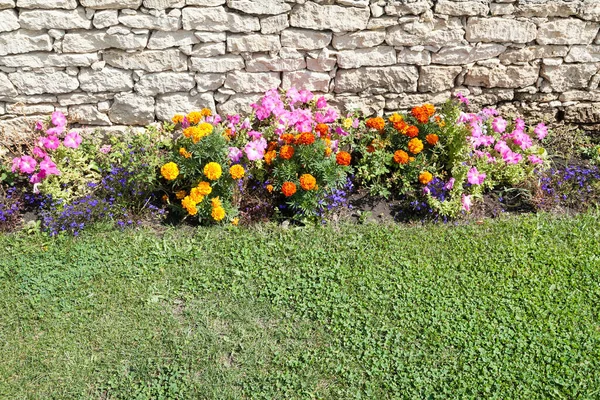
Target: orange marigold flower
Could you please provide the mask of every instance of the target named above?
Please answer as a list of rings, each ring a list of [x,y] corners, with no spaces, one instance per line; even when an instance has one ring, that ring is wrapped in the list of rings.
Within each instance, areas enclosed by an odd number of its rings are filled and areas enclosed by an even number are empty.
[[[200,112],[202,116],[207,117],[205,116],[210,116],[212,115],[212,111],[211,110],[207,108],[203,108]]]
[[[409,161],[409,154],[402,150],[397,150],[394,154],[393,158],[396,163],[401,164],[407,164]]]
[[[208,179],[213,181],[218,179],[221,177],[222,173],[222,169],[220,165],[218,163],[214,162],[210,162],[205,166],[203,170],[204,174]]]
[[[338,165],[347,166],[349,166],[351,162],[351,156],[348,152],[342,151],[341,151],[336,154],[336,161]]]
[[[167,203],[169,200],[169,196],[166,194],[165,193],[162,197],[162,201],[165,203]]]
[[[185,190],[181,190],[176,192],[176,198],[179,200],[184,199],[182,198],[186,197],[187,193]]]
[[[182,205],[187,211],[189,215],[195,215],[197,214],[197,210],[196,203],[188,196],[186,196],[182,201]]]
[[[300,185],[304,190],[309,191],[315,189],[316,185],[316,179],[310,174],[303,174],[300,178]]]
[[[422,107],[414,107],[411,111],[411,113],[416,120],[421,123],[427,123],[429,119],[429,115],[427,111],[427,110]]]
[[[267,165],[271,165],[272,161],[277,157],[277,152],[274,150],[269,150],[271,151],[267,151],[264,156],[264,159]]]
[[[297,140],[297,144],[309,145],[313,144],[315,141],[315,137],[312,133],[308,132],[303,132],[305,133],[301,133]]]
[[[383,118],[379,117],[374,117],[376,118],[371,118],[366,121],[367,128],[368,127],[380,131],[384,129],[385,125],[385,121]]]
[[[420,183],[424,185],[428,184],[433,178],[432,174],[431,173],[427,171],[424,171],[420,173],[419,178],[418,178]]]
[[[442,128],[447,124],[445,122],[439,115],[435,117],[435,120],[439,127]]]
[[[188,127],[183,130],[183,135],[187,138],[188,138],[192,137],[193,133],[195,127]]]
[[[375,148],[373,144],[369,144],[366,148],[366,151],[369,153],[374,153],[376,149]]]
[[[231,166],[229,171],[232,178],[236,180],[243,178],[245,174],[245,170],[244,169],[241,165],[237,164],[236,164],[232,166]]]
[[[328,157],[331,155],[333,150],[329,147],[326,147],[325,150],[325,156]]]
[[[422,107],[425,113],[430,117],[434,115],[436,111],[435,107],[431,104],[427,103],[426,105],[425,103]]]
[[[173,162],[169,162],[161,167],[161,175],[167,180],[175,180],[179,174],[179,170],[177,164]]]
[[[405,135],[409,126],[405,121],[398,121],[393,124],[394,128],[399,132]]]
[[[181,147],[179,150],[179,154],[183,157],[186,158],[190,158],[192,157],[192,153],[188,152],[185,148]]]
[[[196,187],[191,189],[189,196],[195,203],[200,203],[203,201],[204,197],[201,192],[199,188]]]
[[[266,187],[266,189],[270,194],[274,189],[273,185],[269,184]]]
[[[316,124],[315,131],[320,134],[318,135],[321,137],[325,137],[329,132],[329,127],[328,125],[323,123]]]
[[[268,143],[267,151],[271,151],[276,149],[278,145],[279,144],[275,141],[272,141]]]
[[[426,140],[430,145],[435,146],[439,141],[439,136],[436,134],[429,134],[426,136]]]
[[[199,189],[199,193],[204,196],[206,196],[212,193],[212,188],[209,182],[203,181],[199,183],[197,187]]]
[[[282,188],[282,192],[286,197],[290,197],[292,196],[296,193],[297,189],[296,185],[292,182],[287,181],[283,183]]]
[[[281,135],[281,140],[288,145],[293,143],[295,139],[294,135],[289,133],[288,133]]]
[[[187,116],[188,121],[192,124],[198,124],[203,117],[202,112],[194,111],[192,112],[190,112]]]
[[[280,157],[283,159],[288,160],[292,158],[295,152],[295,150],[292,146],[288,145],[285,145],[281,147],[280,152]]]
[[[174,124],[181,124],[184,120],[185,116],[181,114],[175,114],[177,115],[173,116],[172,121]]]
[[[215,207],[214,209],[213,207],[211,214],[212,218],[216,221],[220,221],[224,219],[226,215],[225,209],[222,207]]]
[[[406,130],[406,135],[411,138],[414,138],[418,136],[419,131],[417,127],[413,125],[410,125]]]
[[[423,143],[420,139],[416,138],[412,138],[408,143],[408,150],[413,154],[419,154],[423,149]]]
[[[403,119],[402,115],[398,114],[399,113],[394,113],[389,117],[389,121],[394,124],[399,122],[403,121]]]

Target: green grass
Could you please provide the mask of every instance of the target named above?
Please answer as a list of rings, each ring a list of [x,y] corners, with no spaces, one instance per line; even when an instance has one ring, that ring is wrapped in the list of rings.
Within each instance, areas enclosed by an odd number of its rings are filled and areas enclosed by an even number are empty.
[[[271,399],[315,398],[338,399],[362,398],[383,399],[399,398],[600,399],[600,221],[591,214],[566,219],[542,215],[486,222],[482,225],[413,227],[376,225],[282,229],[268,224],[252,229],[203,229],[193,232],[172,229],[161,235],[150,231],[96,231],[75,239],[20,235],[0,235],[0,398],[13,399],[158,399],[181,398],[222,399],[258,398]]]

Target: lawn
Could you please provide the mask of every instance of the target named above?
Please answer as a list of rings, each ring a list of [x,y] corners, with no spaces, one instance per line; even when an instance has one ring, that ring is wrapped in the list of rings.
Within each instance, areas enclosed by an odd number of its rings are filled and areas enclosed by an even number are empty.
[[[600,222],[594,213],[567,218],[545,215],[533,215],[459,226],[352,225],[284,229],[271,224],[247,228],[118,232],[100,228],[76,238],[21,234],[0,236],[0,399],[160,399],[321,398],[325,399],[468,398],[528,399],[543,398],[587,399],[600,398]]]

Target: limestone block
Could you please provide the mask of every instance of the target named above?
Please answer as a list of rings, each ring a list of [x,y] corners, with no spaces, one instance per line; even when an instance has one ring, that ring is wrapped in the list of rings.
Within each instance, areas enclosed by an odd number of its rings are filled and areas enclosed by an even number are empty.
[[[191,70],[203,73],[224,73],[229,71],[243,69],[245,64],[243,58],[237,55],[226,55],[224,56],[208,58],[191,57]]]
[[[69,53],[83,53],[97,51],[112,48],[127,50],[140,50],[145,48],[148,41],[148,34],[136,34],[132,33],[122,34],[109,34],[104,31],[98,31],[91,30],[87,31],[76,31],[66,33],[63,39],[62,50]]]
[[[93,20],[93,24],[95,28],[100,29],[105,28],[119,24],[118,17],[118,10],[104,10],[102,11],[97,11],[94,15]]]
[[[147,14],[139,13],[127,15],[121,14],[118,18],[119,22],[125,26],[137,29],[145,29],[163,31],[176,31],[180,29],[180,20],[178,16],[174,16],[168,15],[163,12],[156,16]]]
[[[229,97],[227,101],[224,102],[217,105],[217,111],[222,115],[248,114],[252,112],[251,104],[255,103],[263,96],[259,94],[237,94]]]
[[[292,87],[305,89],[310,91],[323,92],[329,92],[330,77],[328,73],[324,73],[305,70],[301,70],[299,71],[283,72],[282,88],[286,90]]]
[[[491,88],[520,88],[535,85],[539,76],[539,67],[530,65],[516,66],[510,66],[498,65],[491,68],[490,67],[476,66],[469,69],[465,77],[465,85],[472,86],[481,86]]]
[[[227,40],[227,51],[231,53],[238,54],[244,52],[271,52],[278,51],[281,47],[280,39],[279,35],[265,35],[256,33],[258,34],[249,34],[245,35],[241,34],[236,34],[228,35]]]
[[[496,17],[488,18],[480,18],[474,17],[467,20],[466,37],[469,42],[502,42],[527,43],[536,39],[536,25],[531,22],[505,18]]]
[[[545,45],[543,46],[529,46],[519,49],[510,49],[499,56],[501,62],[509,64],[511,63],[528,62],[538,59],[560,57],[566,57],[568,50],[568,46],[557,46]]]
[[[200,41],[193,32],[187,31],[168,32],[162,31],[153,32],[148,43],[148,49],[166,49],[172,47],[186,46],[199,43]]]
[[[455,86],[455,80],[462,70],[462,67],[458,66],[447,67],[435,66],[425,66],[420,68],[420,71],[418,83],[418,90],[421,92],[432,92],[436,93],[442,91],[454,88]]]
[[[240,71],[233,71],[228,73],[224,85],[225,88],[234,90],[238,93],[263,93],[271,89],[279,87],[281,83],[280,73],[274,72],[259,72],[255,73]]]
[[[244,13],[249,14],[270,15],[274,15],[286,13],[291,10],[291,6],[283,0],[262,0],[258,1],[254,0],[227,0],[227,6],[231,9],[242,11]]]
[[[12,82],[9,80],[8,76],[4,73],[0,72],[0,93],[4,96],[12,97],[18,95],[18,93]]]
[[[600,62],[600,45],[589,45],[587,46],[572,46],[568,54],[565,58],[564,61],[569,63],[574,62],[586,63],[591,62]]]
[[[80,4],[85,7],[93,9],[138,9],[142,3],[142,0],[79,0]]]
[[[132,93],[122,93],[115,95],[114,100],[108,114],[111,122],[118,124],[131,125],[146,125],[155,121],[155,102],[153,97],[140,96]]]
[[[185,0],[143,0],[143,6],[150,9],[154,9],[163,10],[171,8],[182,8],[185,4]]]
[[[437,19],[431,21],[417,20],[392,27],[387,30],[386,43],[393,46],[413,46],[417,45],[434,46],[442,46],[459,45],[463,44],[465,31],[459,19],[454,18],[449,20]]]
[[[208,108],[215,112],[215,105],[213,95],[210,93],[203,93],[193,96],[188,93],[173,93],[169,94],[159,95],[156,102],[156,115],[158,120],[169,120],[176,114],[184,114],[204,108]]]
[[[289,22],[287,14],[278,15],[262,18],[260,19],[261,31],[262,34],[269,34],[278,33],[289,27]]]
[[[599,25],[593,22],[588,22],[573,18],[567,19],[558,19],[540,24],[537,35],[537,42],[542,45],[549,44],[591,44],[598,33]]]
[[[226,78],[226,74],[216,73],[204,73],[195,75],[196,87],[199,92],[203,92],[214,91],[220,88],[224,83]]]
[[[170,70],[177,71],[187,71],[187,57],[178,50],[172,49],[167,50],[148,50],[132,53],[116,50],[107,50],[104,54],[103,58],[106,63],[115,67],[130,70],[143,70],[151,72],[158,72]]]
[[[0,65],[17,68],[24,67],[33,68],[56,67],[88,67],[99,60],[99,55],[96,53],[74,54],[67,54],[45,53],[34,52],[25,54],[5,56],[0,58]]]
[[[338,66],[345,69],[358,68],[364,66],[384,66],[396,64],[396,52],[393,47],[385,46],[380,46],[367,49],[346,50],[338,52],[337,57]]]
[[[506,47],[502,45],[493,43],[483,44],[484,43],[473,46],[460,46],[444,47],[436,53],[432,54],[432,61],[434,64],[453,65],[462,65],[471,63],[496,57],[501,54],[506,50]]]
[[[595,75],[598,70],[598,66],[591,64],[563,64],[561,65],[543,65],[540,74],[548,83],[553,90],[557,92],[563,92],[572,89],[580,89],[587,88],[591,78]]]
[[[8,9],[0,11],[0,32],[8,32],[16,30],[21,27],[17,13],[14,10]]]
[[[9,74],[9,78],[20,93],[28,95],[32,95],[48,93],[53,94],[69,93],[75,90],[79,87],[79,82],[76,76],[71,76],[64,72],[58,71],[47,71],[43,70],[34,72],[18,72]]]
[[[369,48],[378,46],[384,42],[386,37],[386,32],[383,30],[374,30],[370,31],[364,31],[342,34],[334,34],[332,45],[336,50],[351,50],[359,48]]]
[[[159,73],[144,74],[135,85],[135,91],[141,95],[148,96],[155,96],[159,94],[188,91],[194,88],[196,84],[193,74],[180,72],[159,72]]]
[[[335,82],[335,93],[359,93],[367,90],[382,89],[395,93],[416,92],[417,88],[418,74],[417,68],[413,66],[391,66],[389,67],[363,67],[358,69],[348,70],[339,70],[336,75]]]
[[[68,111],[69,117],[69,121],[73,123],[95,125],[108,126],[112,125],[112,123],[107,115],[99,111],[98,107],[96,105],[86,104],[81,105],[77,105],[69,107]]]
[[[90,69],[82,69],[79,74],[80,88],[86,92],[117,92],[130,91],[133,87],[133,83],[132,72],[120,69],[106,67],[101,70],[97,71]]]
[[[460,1],[438,0],[435,6],[435,13],[456,16],[484,16],[488,14],[489,8],[487,2],[475,1]]]
[[[260,31],[260,23],[258,17],[248,16],[238,14],[226,11],[224,7],[211,7],[207,8],[185,7],[182,12],[183,29],[188,30],[194,30],[200,27],[204,30],[221,32],[226,31],[239,33],[256,31]]]
[[[276,56],[254,56],[246,61],[246,70],[249,72],[258,72],[275,71],[279,72],[286,71],[297,71],[306,68],[307,63],[305,62],[304,58],[284,58]]]
[[[334,32],[346,32],[362,30],[366,29],[370,16],[370,12],[369,8],[346,7],[335,5],[322,5],[308,0],[307,2],[294,8],[290,14],[290,26],[318,30],[330,30]]]
[[[290,28],[281,32],[281,46],[293,48],[300,50],[307,50],[320,49],[328,46],[332,40],[332,34],[328,32],[323,32],[301,29]]]
[[[84,9],[82,7],[72,10],[59,10],[55,9],[51,10],[21,10],[19,18],[20,24],[23,29],[37,30],[48,29],[60,29],[64,30],[75,29],[90,29],[92,25],[92,21],[87,17]]]
[[[16,4],[18,8],[24,8],[31,9],[35,8],[42,9],[55,9],[59,8],[62,9],[73,9],[77,8],[77,0],[17,0],[17,4]]]

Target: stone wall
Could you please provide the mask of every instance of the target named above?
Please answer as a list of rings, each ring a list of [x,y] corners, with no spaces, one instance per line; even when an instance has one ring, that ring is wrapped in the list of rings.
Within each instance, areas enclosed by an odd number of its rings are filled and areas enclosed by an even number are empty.
[[[296,86],[327,94],[340,109],[358,107],[367,112],[402,109],[425,101],[439,103],[458,90],[480,104],[515,104],[577,122],[600,123],[600,109],[593,104],[600,101],[599,81],[600,51],[600,2],[585,0],[394,0],[0,0],[0,128],[5,138],[23,133],[27,124],[59,108],[72,122],[88,126],[143,125],[170,118],[173,114],[207,106],[225,114],[248,110],[248,105],[268,88]]]

